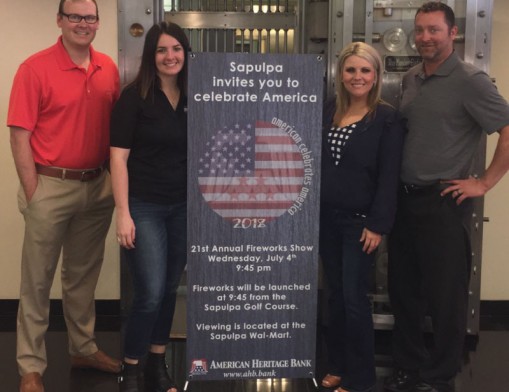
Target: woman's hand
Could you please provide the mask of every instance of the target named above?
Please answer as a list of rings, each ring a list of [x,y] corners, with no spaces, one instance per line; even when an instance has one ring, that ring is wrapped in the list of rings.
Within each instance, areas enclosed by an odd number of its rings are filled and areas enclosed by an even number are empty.
[[[372,253],[378,246],[380,244],[382,237],[382,235],[371,231],[365,228],[364,228],[361,235],[360,242],[364,242],[363,249],[363,251],[367,253],[368,254]]]
[[[135,240],[135,225],[132,219],[129,211],[128,188],[129,181],[128,176],[127,162],[130,154],[130,149],[126,149],[117,147],[110,147],[110,164],[112,188],[115,201],[116,211],[117,240],[119,245],[127,249],[133,249]]]
[[[122,212],[117,210],[116,221],[117,231],[117,238],[119,245],[127,249],[131,249],[135,248],[135,225],[128,211]]]

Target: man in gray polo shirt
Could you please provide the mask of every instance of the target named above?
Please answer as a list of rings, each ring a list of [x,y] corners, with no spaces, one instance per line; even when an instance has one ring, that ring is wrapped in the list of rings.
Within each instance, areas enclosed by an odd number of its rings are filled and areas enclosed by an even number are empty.
[[[385,391],[454,391],[453,380],[459,369],[466,327],[470,265],[470,244],[465,222],[470,215],[472,198],[483,196],[499,181],[509,168],[509,106],[496,90],[488,75],[471,65],[464,63],[452,49],[457,30],[452,9],[448,5],[429,1],[419,8],[415,17],[415,42],[423,61],[404,76],[401,112],[407,120],[408,132],[404,146],[398,210],[394,227],[389,240],[389,293],[395,319],[393,335],[393,354],[396,367],[393,376],[386,380]],[[488,168],[480,178],[470,177],[471,167],[482,133],[500,133],[496,152]],[[433,318],[434,346],[428,351],[425,347],[421,330],[423,316],[426,312]]]

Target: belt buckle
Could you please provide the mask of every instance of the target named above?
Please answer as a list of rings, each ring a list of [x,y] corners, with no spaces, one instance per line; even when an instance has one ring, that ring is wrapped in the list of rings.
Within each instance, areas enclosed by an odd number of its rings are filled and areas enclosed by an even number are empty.
[[[97,170],[101,170],[99,169],[94,169],[92,170],[86,170],[81,172],[81,176],[80,181],[82,182],[86,182],[95,177],[90,178],[86,178],[87,175],[89,175],[93,176],[96,172]]]

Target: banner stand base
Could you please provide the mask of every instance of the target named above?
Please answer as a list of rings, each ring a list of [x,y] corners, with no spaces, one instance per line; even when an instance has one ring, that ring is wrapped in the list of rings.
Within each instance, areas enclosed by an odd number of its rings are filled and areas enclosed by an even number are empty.
[[[318,384],[315,377],[311,378],[312,381],[316,390],[320,389],[319,388]],[[186,381],[184,385],[183,391],[186,392],[187,392],[190,382],[191,381],[187,380]],[[239,379],[238,381],[240,381]]]

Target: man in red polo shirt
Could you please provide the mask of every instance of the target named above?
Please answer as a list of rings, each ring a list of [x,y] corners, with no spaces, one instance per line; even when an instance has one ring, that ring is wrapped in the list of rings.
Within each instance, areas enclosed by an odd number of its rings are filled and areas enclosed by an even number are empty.
[[[110,58],[94,50],[91,45],[99,25],[98,8],[95,0],[60,0],[57,22],[62,34],[55,45],[32,56],[22,63],[15,77],[11,94],[7,123],[10,128],[12,153],[21,184],[17,201],[25,221],[25,232],[22,255],[20,299],[18,313],[17,346],[17,361],[21,377],[20,392],[44,392],[42,377],[47,365],[44,339],[49,317],[49,294],[59,257],[62,250],[62,300],[69,337],[69,350],[72,366],[93,368],[112,373],[120,372],[121,362],[108,356],[96,347],[94,332],[95,317],[94,294],[103,259],[105,238],[108,231],[114,206],[109,175],[106,169],[109,146],[109,122],[111,109],[119,94],[118,70]]]

